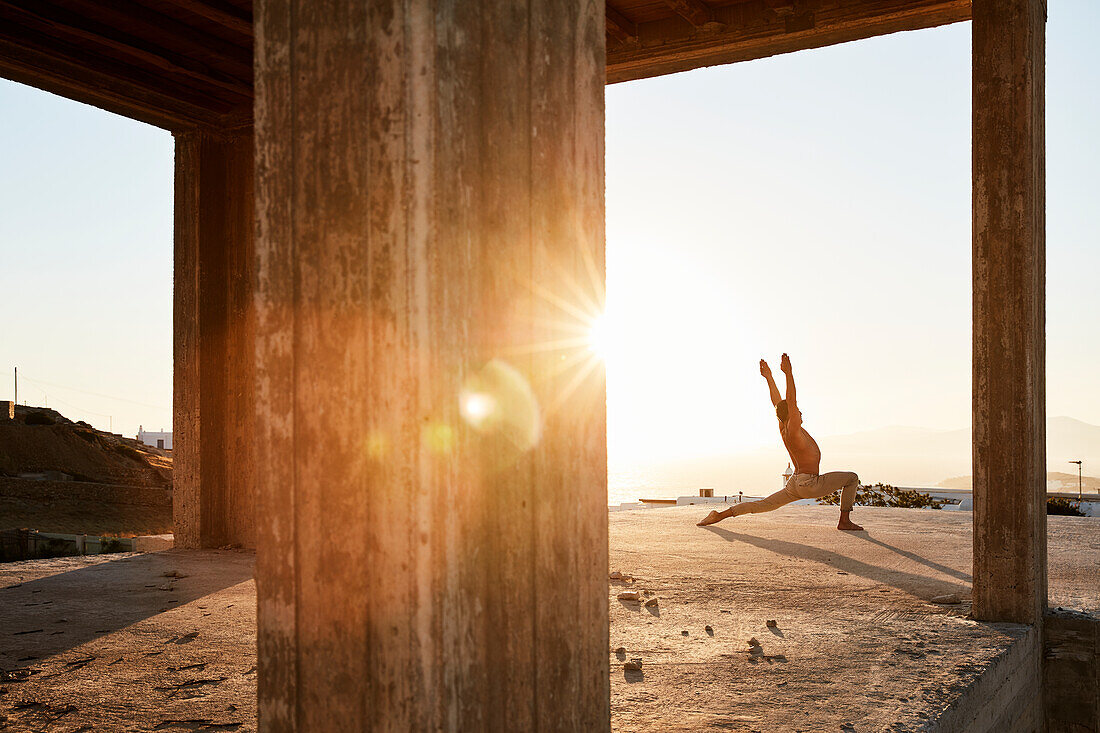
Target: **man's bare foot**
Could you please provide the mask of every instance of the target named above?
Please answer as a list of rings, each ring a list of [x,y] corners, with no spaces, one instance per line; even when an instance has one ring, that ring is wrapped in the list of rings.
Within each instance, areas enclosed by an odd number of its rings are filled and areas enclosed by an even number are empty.
[[[841,509],[839,521],[837,526],[838,530],[853,531],[860,531],[864,528],[858,525],[857,525],[850,520],[850,516],[851,510],[845,510]]]
[[[722,514],[715,510],[712,510],[704,519],[696,524],[701,527],[710,525],[718,522],[725,518]]]

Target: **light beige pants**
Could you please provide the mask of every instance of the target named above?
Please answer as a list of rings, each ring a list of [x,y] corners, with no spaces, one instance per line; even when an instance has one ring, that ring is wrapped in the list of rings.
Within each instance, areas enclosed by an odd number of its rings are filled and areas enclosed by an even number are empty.
[[[821,498],[841,489],[840,509],[844,511],[851,510],[859,483],[857,474],[850,472],[830,472],[823,474],[793,474],[783,489],[765,498],[736,505],[734,512],[735,516],[748,513],[761,513],[775,510],[787,504],[800,499]]]

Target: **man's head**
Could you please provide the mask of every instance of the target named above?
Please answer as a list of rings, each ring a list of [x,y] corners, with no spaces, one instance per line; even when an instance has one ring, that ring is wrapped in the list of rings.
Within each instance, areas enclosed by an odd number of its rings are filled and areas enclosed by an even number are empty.
[[[776,405],[776,415],[780,422],[785,425],[787,423],[789,415],[788,406],[786,400],[780,400]]]

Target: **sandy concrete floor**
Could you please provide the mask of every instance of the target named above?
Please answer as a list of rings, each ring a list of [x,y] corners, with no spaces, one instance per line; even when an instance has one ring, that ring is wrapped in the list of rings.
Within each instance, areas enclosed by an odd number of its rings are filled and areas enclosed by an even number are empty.
[[[707,530],[694,527],[701,506],[613,513],[609,517],[612,569],[635,575],[635,583],[609,582],[611,613],[611,650],[612,720],[614,730],[895,730],[920,730],[1021,633],[1021,626],[978,624],[967,619],[969,604],[929,604],[931,597],[952,592],[970,598],[970,513],[859,508],[855,516],[869,531],[857,534],[835,532],[835,508],[789,507],[769,515],[734,519]],[[163,730],[255,730],[254,590],[251,553],[171,551],[160,553],[30,561],[0,566],[0,728],[17,731]],[[1050,517],[1051,603],[1100,610],[1100,520]],[[654,607],[616,599],[626,589],[658,600]],[[623,662],[640,658],[641,671],[624,671]],[[745,642],[752,636],[761,643],[754,653]]]
[[[242,552],[173,550],[157,553],[64,558],[0,564],[0,729],[19,731],[135,731],[256,730],[255,587],[252,580],[253,554]]]
[[[837,509],[812,506],[788,507],[774,513],[736,518],[702,530],[693,525],[708,509],[696,506],[609,514],[611,569],[636,576],[633,584],[618,583],[611,600],[611,648],[624,647],[624,653],[612,654],[612,721],[616,730],[902,731],[922,729],[1021,634],[1022,626],[979,624],[968,619],[971,581],[971,513],[858,508],[852,517],[867,529],[859,534],[836,531]],[[1096,609],[1100,600],[1100,523],[1094,519],[1050,517],[1051,604]],[[617,593],[630,588],[659,599],[655,608],[617,599]],[[954,593],[965,602],[941,606],[930,599]],[[623,660],[642,659],[641,672],[623,670]],[[754,654],[746,642],[752,637],[761,642]]]

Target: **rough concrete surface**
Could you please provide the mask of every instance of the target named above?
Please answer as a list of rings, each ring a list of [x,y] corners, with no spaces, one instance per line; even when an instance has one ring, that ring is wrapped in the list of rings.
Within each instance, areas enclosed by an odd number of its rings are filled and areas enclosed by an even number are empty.
[[[0,564],[0,729],[18,731],[129,731],[256,730],[255,587],[252,578],[253,554],[228,551],[172,551],[157,553],[89,556]]]
[[[852,534],[835,531],[835,508],[789,507],[768,515],[740,517],[703,530],[692,523],[707,509],[691,506],[610,514],[610,570],[633,576],[635,581],[609,581],[612,726],[616,730],[904,731],[930,729],[944,710],[959,702],[961,692],[1024,637],[1026,627],[969,621],[971,515],[967,513],[858,508],[854,516],[868,531]],[[175,550],[162,553],[28,561],[0,566],[0,711],[9,730],[255,730],[255,593],[249,552]],[[1100,610],[1100,526],[1096,519],[1049,518],[1051,605]],[[962,604],[932,604],[932,597],[959,595]],[[618,601],[619,592],[639,591],[640,602]],[[639,671],[626,671],[623,664],[640,659]]]
[[[845,730],[923,730],[958,698],[959,693],[1022,636],[1026,627],[1004,624],[979,624],[968,619],[971,578],[971,514],[967,512],[857,508],[852,517],[867,529],[861,533],[836,531],[837,509],[812,506],[788,507],[774,513],[741,517],[704,529],[691,524],[711,508],[697,506],[610,514],[611,570],[635,576],[628,588],[657,596],[657,609],[611,597],[611,634],[612,662],[612,721],[616,730]],[[1073,602],[1095,608],[1100,594],[1100,539],[1097,521],[1050,517],[1051,599],[1054,606]],[[642,660],[642,672],[627,672],[618,658]],[[934,605],[932,598],[956,595],[963,603]],[[746,642],[753,637],[760,642],[755,653]]]

